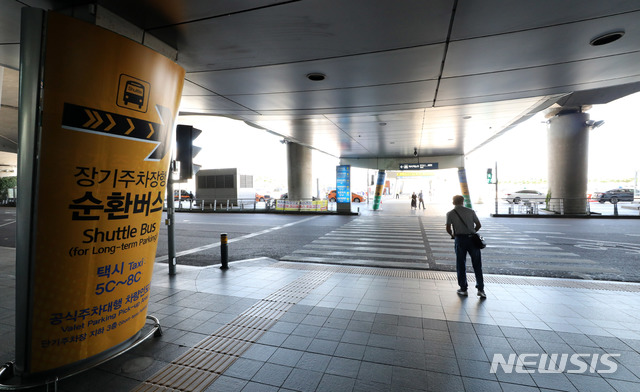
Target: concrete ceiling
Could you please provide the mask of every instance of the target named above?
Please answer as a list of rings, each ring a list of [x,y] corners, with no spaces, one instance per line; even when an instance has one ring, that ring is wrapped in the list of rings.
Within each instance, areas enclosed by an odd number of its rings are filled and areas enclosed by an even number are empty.
[[[416,147],[421,156],[459,155],[468,153],[533,115],[557,102],[578,107],[608,101],[640,90],[640,2],[633,0],[539,0],[532,2],[505,0],[441,0],[419,1],[364,0],[236,0],[232,1],[188,0],[103,0],[97,4],[177,49],[177,61],[187,72],[180,113],[232,117],[294,141],[342,158],[411,158]],[[59,10],[88,1],[4,0],[0,4],[0,64],[11,69],[5,72],[0,120],[0,149],[15,152],[16,133],[6,116],[17,116],[14,101],[18,67],[20,10],[24,5]],[[589,43],[598,36],[613,32],[625,32],[622,38],[607,45],[594,46]],[[324,74],[324,81],[310,81],[308,74]]]

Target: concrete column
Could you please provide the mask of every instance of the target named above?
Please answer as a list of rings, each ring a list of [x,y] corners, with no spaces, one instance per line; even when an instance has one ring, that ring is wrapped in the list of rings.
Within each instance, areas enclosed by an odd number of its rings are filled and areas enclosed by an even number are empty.
[[[466,171],[465,167],[459,167],[458,170],[458,174],[461,191],[461,194],[464,198],[464,206],[468,208],[472,208],[472,206],[468,185],[466,175]]]
[[[379,170],[376,185],[374,200],[373,209],[374,211],[379,209],[385,183],[386,174],[385,170]]]
[[[312,150],[297,143],[287,142],[287,161],[288,183],[288,194],[289,200],[295,201],[300,200],[309,200],[313,197],[312,158]]]
[[[588,145],[590,128],[587,124],[589,117],[588,113],[576,112],[555,115],[548,123],[548,180],[551,199],[549,205],[549,209],[558,213],[567,214],[587,214],[587,202],[586,197],[588,178]]]

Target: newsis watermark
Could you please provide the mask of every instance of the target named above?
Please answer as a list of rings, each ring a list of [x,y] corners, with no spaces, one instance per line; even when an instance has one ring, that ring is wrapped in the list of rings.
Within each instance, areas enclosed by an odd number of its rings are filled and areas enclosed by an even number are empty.
[[[515,370],[516,373],[616,373],[618,365],[612,358],[621,356],[621,354],[520,354],[511,354],[505,359],[504,355],[499,353],[494,353],[491,365],[490,373],[495,374],[500,367],[502,372],[510,374]]]

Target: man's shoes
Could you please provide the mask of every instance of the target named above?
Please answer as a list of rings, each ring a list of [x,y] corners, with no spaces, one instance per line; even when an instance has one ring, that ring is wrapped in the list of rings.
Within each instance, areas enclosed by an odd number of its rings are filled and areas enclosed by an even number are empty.
[[[463,296],[467,296],[468,294],[467,290],[458,289],[457,292],[457,294]]]
[[[478,290],[477,295],[482,299],[486,299],[487,297],[484,291],[482,290]]]

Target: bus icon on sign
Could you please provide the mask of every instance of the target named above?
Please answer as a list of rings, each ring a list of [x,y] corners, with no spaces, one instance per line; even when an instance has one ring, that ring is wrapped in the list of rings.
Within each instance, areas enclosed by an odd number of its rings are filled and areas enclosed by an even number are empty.
[[[137,104],[140,109],[144,101],[144,95],[145,89],[142,84],[132,80],[126,82],[125,87],[125,91],[124,100],[125,104],[132,103]]]
[[[118,90],[117,105],[121,107],[142,112],[147,112],[150,85],[149,83],[125,74],[121,74],[119,84]]]

